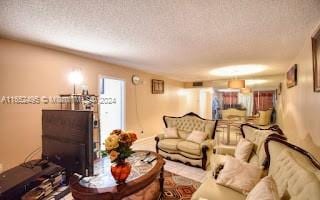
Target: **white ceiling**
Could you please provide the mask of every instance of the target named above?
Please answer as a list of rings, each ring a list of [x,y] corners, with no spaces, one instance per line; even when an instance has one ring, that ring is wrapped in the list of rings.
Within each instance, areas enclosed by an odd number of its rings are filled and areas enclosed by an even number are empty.
[[[209,71],[217,67],[242,64],[261,64],[269,66],[267,70],[256,75],[263,75],[278,74],[286,71],[292,60],[297,54],[312,31],[320,20],[320,0],[215,0],[164,0],[160,1],[152,0],[89,0],[85,1],[67,0],[44,1],[40,0],[23,1],[19,0],[0,0],[0,35],[7,38],[36,43],[55,48],[70,50],[109,62],[123,65],[185,81],[217,79],[222,78],[210,75]]]

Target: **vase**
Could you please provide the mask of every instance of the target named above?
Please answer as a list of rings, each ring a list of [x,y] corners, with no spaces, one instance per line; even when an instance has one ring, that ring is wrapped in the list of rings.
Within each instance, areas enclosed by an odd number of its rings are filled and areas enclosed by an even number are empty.
[[[124,162],[119,162],[111,166],[111,173],[114,179],[116,180],[117,184],[121,184],[125,183],[125,182],[129,175],[131,171],[131,164],[128,162],[122,161]]]

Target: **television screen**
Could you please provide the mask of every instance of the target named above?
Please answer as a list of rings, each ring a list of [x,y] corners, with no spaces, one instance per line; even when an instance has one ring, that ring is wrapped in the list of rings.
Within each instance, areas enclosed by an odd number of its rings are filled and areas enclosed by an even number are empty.
[[[92,176],[93,174],[93,112],[91,111],[56,110],[42,110],[42,157],[65,168],[69,175],[75,172],[85,176]]]

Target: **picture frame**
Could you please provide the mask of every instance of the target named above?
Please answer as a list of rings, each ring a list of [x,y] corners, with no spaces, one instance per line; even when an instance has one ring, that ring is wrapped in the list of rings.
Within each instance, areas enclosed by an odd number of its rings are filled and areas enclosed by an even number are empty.
[[[164,80],[162,80],[152,79],[152,94],[163,94],[164,92]]]
[[[298,65],[296,64],[294,64],[289,70],[287,73],[287,88],[291,88],[297,85],[297,81]]]
[[[313,76],[314,88],[314,92],[320,92],[320,27],[311,39],[312,41],[312,50],[313,68]]]

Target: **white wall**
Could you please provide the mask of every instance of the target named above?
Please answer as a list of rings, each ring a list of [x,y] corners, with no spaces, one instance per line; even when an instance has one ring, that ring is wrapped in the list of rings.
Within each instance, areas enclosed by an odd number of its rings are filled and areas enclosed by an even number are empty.
[[[311,36],[313,32],[306,39],[305,43],[300,52],[292,62],[291,66],[294,64],[298,64],[298,85],[288,89],[284,79],[282,93],[278,100],[278,122],[291,142],[297,144],[310,151],[320,160],[320,93],[313,92],[313,68],[312,57]],[[289,71],[290,66],[288,66]]]

